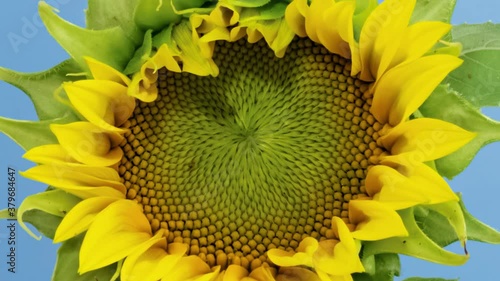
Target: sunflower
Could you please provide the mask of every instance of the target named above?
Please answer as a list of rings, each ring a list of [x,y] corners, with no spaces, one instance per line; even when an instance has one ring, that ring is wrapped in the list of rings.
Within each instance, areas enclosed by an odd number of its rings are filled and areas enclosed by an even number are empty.
[[[426,206],[445,216],[455,213],[459,198],[433,167],[433,161],[452,153],[470,142],[476,134],[446,121],[418,116],[418,109],[449,73],[461,65],[462,59],[436,45],[452,28],[444,22],[425,21],[409,24],[416,1],[385,1],[325,0],[263,1],[223,0],[184,4],[139,1],[129,37],[142,39],[132,49],[133,56],[106,54],[119,60],[88,51],[73,54],[85,77],[62,83],[57,100],[70,106],[77,119],[49,126],[56,142],[32,147],[24,156],[38,165],[22,173],[27,178],[45,183],[81,199],[63,218],[55,233],[54,242],[62,242],[83,234],[84,238],[79,250],[79,273],[83,274],[119,262],[120,279],[125,281],[186,280],[352,280],[352,274],[366,272],[368,252],[405,253],[444,263],[461,264],[468,257],[443,255],[442,248],[422,252],[415,245],[429,246],[429,238],[417,229],[413,207]],[[465,241],[460,216],[453,225],[464,245]],[[50,30],[57,34],[57,21],[45,20]],[[50,6],[41,3],[41,9],[51,18]],[[397,246],[400,240],[409,245],[405,249]]]

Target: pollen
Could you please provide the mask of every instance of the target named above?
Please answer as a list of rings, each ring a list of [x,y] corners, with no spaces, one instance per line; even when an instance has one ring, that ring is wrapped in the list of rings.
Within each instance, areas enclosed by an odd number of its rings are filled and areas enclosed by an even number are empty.
[[[166,229],[168,242],[180,242],[190,245],[188,255],[198,255],[211,266],[219,265],[223,268],[235,263],[251,270],[265,264],[273,266],[264,253],[273,248],[294,251],[305,237],[321,240],[334,238],[331,223],[333,217],[341,217],[350,227],[348,207],[350,200],[366,197],[365,180],[368,169],[377,163],[379,157],[388,153],[376,143],[382,126],[369,112],[372,101],[367,94],[369,84],[350,76],[351,61],[330,53],[323,47],[307,39],[295,39],[290,45],[284,59],[277,58],[263,40],[252,45],[243,40],[235,42],[216,42],[214,60],[221,70],[217,77],[201,77],[187,73],[174,73],[161,68],[158,80],[159,98],[153,103],[138,103],[133,115],[127,122],[128,131],[121,146],[125,154],[119,166],[119,173],[127,189],[127,198],[139,202],[154,232],[161,228]]]

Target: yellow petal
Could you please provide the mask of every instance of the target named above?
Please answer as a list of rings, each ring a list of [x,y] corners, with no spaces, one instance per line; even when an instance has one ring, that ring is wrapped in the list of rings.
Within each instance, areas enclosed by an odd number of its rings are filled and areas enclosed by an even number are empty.
[[[131,83],[127,90],[127,94],[142,101],[148,103],[152,102],[156,100],[158,96],[158,88],[155,86],[145,87],[143,82],[151,83],[151,81],[139,72],[133,75]],[[151,72],[154,70],[149,70],[147,71]]]
[[[35,181],[39,181],[58,188],[81,198],[87,198],[99,196],[105,196],[119,198],[123,198],[125,193],[125,187],[120,181],[119,176],[117,179],[117,172],[113,169],[105,167],[92,167],[84,166],[76,167],[60,165],[39,165],[21,173],[24,176]]]
[[[81,233],[87,230],[90,225],[94,220],[96,215],[110,204],[120,199],[116,197],[94,197],[83,200],[72,208],[65,216],[57,228],[53,241],[56,243],[61,242],[76,236]]]
[[[277,33],[275,37],[270,45],[271,49],[275,52],[275,54],[278,58],[282,58],[285,54],[287,48],[295,36],[295,35],[290,27],[286,22],[284,18],[280,20],[280,25]]]
[[[275,53],[277,57],[283,57],[285,53],[287,47],[293,39],[295,35],[291,28],[289,26],[284,19],[276,19],[274,20],[262,20],[255,22],[252,21],[244,25],[248,27],[247,28],[248,42],[253,43],[257,42],[262,38],[264,38],[268,45]]]
[[[376,82],[373,89],[374,93],[373,102],[370,110],[376,119],[382,123],[388,123],[393,126],[395,126],[404,121],[414,112],[415,112],[429,96],[440,82],[454,69],[458,67],[463,61],[455,56],[447,55],[432,55],[417,59],[412,62],[400,65],[390,70]]]
[[[356,225],[356,229],[352,232],[352,236],[357,239],[365,241],[374,241],[397,236],[407,236],[408,234],[400,217],[394,210],[382,202],[371,200],[351,200],[349,203],[349,217],[351,222]]]
[[[224,40],[229,41],[230,39],[230,31],[225,27],[214,27],[214,28],[200,38],[200,42],[208,43],[210,42]],[[205,57],[210,57],[213,52],[210,47],[210,51],[206,51],[205,49],[204,53]]]
[[[180,260],[175,266],[175,270],[166,276],[162,278],[162,281],[179,281],[196,280],[195,278],[202,277],[206,275],[210,276],[211,270],[207,263],[197,256],[188,256],[180,259]]]
[[[218,75],[219,71],[218,67],[212,59],[204,57],[200,50],[199,46],[194,42],[192,36],[189,24],[180,24],[175,27],[173,31],[173,38],[181,51],[180,57],[182,61],[183,69],[181,70],[200,76],[204,76],[211,75],[215,77]]]
[[[24,158],[36,163],[41,164],[79,164],[76,160],[70,156],[62,146],[58,144],[51,144],[49,145],[44,145],[35,147],[27,151],[23,156]]]
[[[279,249],[272,249],[267,252],[267,255],[271,261],[275,264],[279,266],[298,266],[302,265],[306,266],[313,267],[312,257],[314,253],[318,248],[318,241],[311,237],[307,237],[300,242],[295,252],[289,252]]]
[[[327,9],[331,7],[333,3],[331,0],[316,0],[311,2],[310,6],[307,10],[305,21],[305,28],[308,36],[311,40],[315,42],[320,43],[319,37],[317,32],[324,27],[325,23],[323,20],[324,18],[324,13]]]
[[[178,62],[175,58],[175,52],[171,50],[167,44],[162,44],[153,57],[148,60],[141,68],[144,76],[146,69],[151,69],[155,71],[164,67],[171,71],[178,72],[182,72]],[[153,80],[156,81],[156,79]]]
[[[442,37],[451,29],[451,24],[440,22],[429,22],[425,21],[416,23],[408,27],[405,32],[401,41],[401,44],[392,61],[390,68],[400,64],[414,60],[422,56],[432,48],[439,40]]]
[[[238,265],[230,265],[225,272],[222,281],[239,281],[245,277],[247,277],[249,273],[247,269]]]
[[[326,273],[322,271],[317,272],[317,273],[321,281],[353,281],[353,279],[351,274],[339,275],[331,275]]]
[[[240,21],[239,27],[241,26],[240,15],[239,13],[241,9],[228,3],[219,2],[209,15],[199,15],[195,14],[190,17],[192,35],[195,41],[197,40],[201,52],[205,58],[211,58],[214,50],[215,42],[220,40],[231,41],[235,41],[234,36],[237,34],[231,34],[234,25],[235,25]]]
[[[80,263],[79,272],[80,274],[106,266],[124,258],[153,241],[159,241],[163,237],[152,237],[151,227],[146,217],[143,213],[139,205],[134,201],[124,199],[114,202],[98,214],[89,228],[83,241],[80,251]]]
[[[422,163],[410,166],[396,166],[397,170],[387,166],[380,165],[372,167],[368,172],[366,180],[366,187],[367,191],[375,200],[380,202],[394,210],[399,210],[421,204],[434,204],[452,201],[458,201],[458,198],[445,181],[434,170]]]
[[[292,281],[290,280],[297,281],[321,281],[316,273],[308,269],[299,267],[281,267],[277,276],[275,277],[276,281]]]
[[[212,11],[210,14],[210,21],[214,23],[217,26],[231,26],[237,24],[240,19],[240,15],[239,12],[242,8],[238,8],[228,3],[220,2]]]
[[[234,26],[230,31],[230,37],[229,41],[233,42],[238,40],[244,37],[246,33],[246,27],[238,26]]]
[[[296,34],[300,37],[306,37],[307,35],[305,24],[305,17],[307,9],[308,9],[307,4],[307,0],[293,0],[287,7],[285,11],[285,19],[292,30]]]
[[[102,80],[113,81],[119,83],[123,85],[127,85],[130,83],[130,79],[125,75],[113,68],[101,62],[90,57],[84,57],[85,60],[90,70],[92,75],[95,80]]]
[[[388,133],[380,138],[382,145],[394,155],[405,154],[407,164],[425,162],[437,159],[450,154],[470,142],[477,134],[465,130],[451,123],[437,119],[425,118],[417,118],[401,124],[388,131]]]
[[[196,276],[185,281],[216,281],[220,275],[220,266],[216,266],[210,273],[204,274],[200,276]]]
[[[247,34],[247,39],[249,43],[253,43],[252,44],[257,42],[263,38],[263,34],[258,30],[256,26],[248,26],[246,30]]]
[[[180,243],[172,243],[168,245],[168,251],[165,250],[166,240],[162,239],[153,246],[143,253],[129,255],[123,264],[121,271],[121,275],[122,280],[135,281],[156,281],[169,274],[175,267],[182,257],[188,250],[188,245]]]
[[[252,278],[251,280],[260,281],[275,281],[275,271],[268,266],[263,265],[252,271],[249,275],[249,279]]]
[[[359,74],[362,69],[361,58],[358,41],[362,28],[368,17],[377,7],[379,1],[375,0],[365,0],[363,1],[351,1],[356,3],[356,9],[354,13],[353,20],[353,27],[354,33],[357,38],[352,40],[353,41],[349,43],[351,51],[351,76],[353,77]]]
[[[323,21],[323,25],[316,27],[318,28],[317,32],[319,40],[323,46],[333,53],[338,54],[346,58],[351,58],[350,44],[354,44],[353,17],[355,6],[355,2],[345,1],[343,2],[334,3],[330,2],[330,6],[324,10]]]
[[[82,163],[95,166],[111,166],[117,163],[121,160],[123,153],[119,147],[116,147],[120,142],[122,138],[119,134],[105,132],[100,128],[88,122],[76,122],[63,125],[52,124],[50,127],[52,131],[57,138],[62,147],[67,151],[70,156]]]
[[[125,130],[117,128],[127,121],[132,114],[135,107],[135,99],[127,95],[127,87],[112,81],[88,80],[83,80],[64,84],[64,88],[73,106],[89,121],[95,125],[107,131],[123,133]]]
[[[319,242],[318,250],[314,254],[314,267],[317,272],[323,272],[333,276],[338,276],[349,275],[355,272],[363,272],[364,268],[360,260],[358,242],[355,241],[349,229],[343,220],[338,217],[332,217],[332,229],[338,237],[340,241],[329,239]]]
[[[416,2],[416,0],[407,0],[403,1],[397,0],[386,0],[379,5],[368,17],[362,28],[359,43],[362,69],[360,78],[365,81],[372,81],[382,76],[387,69],[399,47],[401,38],[402,38],[408,24]]]

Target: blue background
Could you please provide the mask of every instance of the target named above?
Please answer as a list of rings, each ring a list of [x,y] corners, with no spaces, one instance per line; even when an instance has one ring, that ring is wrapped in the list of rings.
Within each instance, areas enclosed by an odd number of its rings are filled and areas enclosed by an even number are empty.
[[[30,72],[44,70],[69,57],[64,50],[52,39],[42,25],[37,13],[37,0],[3,2],[0,11],[0,66],[24,72]],[[487,146],[479,153],[466,171],[450,182],[453,189],[463,193],[465,202],[471,212],[479,218],[495,228],[500,230],[500,206],[499,201],[500,193],[498,156],[500,156],[500,143],[494,143]],[[471,256],[468,263],[461,267],[450,267],[438,265],[406,257],[402,257],[402,276],[399,280],[413,276],[456,278],[460,276],[462,281],[473,281],[477,280],[490,281],[500,280],[499,275],[500,246],[468,242],[468,249]],[[7,231],[5,222],[0,222],[0,280],[11,281],[38,280],[50,280],[56,257],[57,245],[52,244],[51,240],[44,238],[40,241],[33,239],[18,227],[17,232],[17,274],[8,273],[6,268],[7,254],[6,235]],[[458,0],[453,23],[480,23],[490,20],[500,23],[500,2],[496,0]],[[29,99],[20,91],[12,86],[0,81],[0,115],[15,119],[36,120],[35,111]],[[34,164],[22,159],[23,150],[6,136],[0,134],[0,210],[6,206],[7,167],[13,167],[19,170],[25,170]],[[50,4],[59,9],[62,17],[80,26],[84,26],[84,11],[87,1],[65,0],[50,0]],[[17,176],[17,205],[25,196],[44,190],[46,186]],[[500,120],[500,110],[496,108],[488,108],[483,111],[496,120]],[[21,36],[26,40],[17,45],[12,44],[8,37],[11,33]],[[451,249],[460,251],[457,246]]]

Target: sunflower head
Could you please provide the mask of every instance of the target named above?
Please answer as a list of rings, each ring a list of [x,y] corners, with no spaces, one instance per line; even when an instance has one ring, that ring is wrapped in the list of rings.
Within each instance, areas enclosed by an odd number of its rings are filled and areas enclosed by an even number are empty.
[[[34,196],[29,202],[50,202],[67,210],[52,238],[78,253],[78,275],[109,270],[122,280],[259,280],[352,280],[362,276],[371,280],[384,271],[379,262],[398,263],[396,254],[405,254],[440,263],[460,265],[469,257],[444,250],[432,231],[424,231],[423,212],[439,221],[449,221],[447,230],[465,245],[467,214],[433,162],[463,148],[478,135],[446,120],[423,115],[419,109],[449,73],[463,64],[453,46],[443,41],[452,25],[438,21],[414,21],[416,1],[325,0],[263,1],[120,1],[117,10],[109,4],[89,3],[88,28],[79,28],[60,19],[47,4],[40,4],[40,13],[49,31],[73,58],[57,70],[65,74],[81,73],[73,80],[63,79],[55,104],[68,114],[61,121],[43,120],[48,139],[42,139],[24,155],[38,165],[22,173],[25,177],[51,185],[56,189]]]

